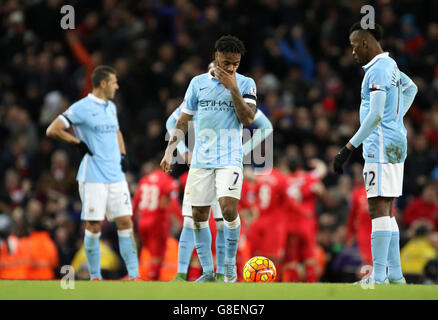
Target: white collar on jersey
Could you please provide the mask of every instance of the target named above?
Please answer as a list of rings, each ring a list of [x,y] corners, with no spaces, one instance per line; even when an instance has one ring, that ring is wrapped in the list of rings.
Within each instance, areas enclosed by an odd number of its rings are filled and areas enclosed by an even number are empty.
[[[91,93],[89,93],[88,95],[88,99],[89,98],[100,104],[105,104],[106,106],[107,102],[104,102],[106,101],[97,97]]]
[[[389,56],[389,52],[383,52],[383,53],[376,55],[370,62],[363,66],[363,69],[367,69],[372,65],[379,59],[382,58],[387,57]]]

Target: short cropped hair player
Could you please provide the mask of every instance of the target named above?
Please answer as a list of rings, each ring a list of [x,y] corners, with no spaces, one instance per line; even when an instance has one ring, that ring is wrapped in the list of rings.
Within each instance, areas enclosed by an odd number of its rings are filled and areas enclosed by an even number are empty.
[[[93,72],[92,77],[93,90],[88,96],[74,103],[62,114],[57,117],[47,128],[47,135],[77,146],[83,157],[77,174],[77,178],[82,205],[81,219],[86,222],[84,245],[91,280],[101,280],[99,238],[101,234],[102,222],[105,218],[116,223],[118,232],[120,252],[125,263],[131,280],[138,280],[138,262],[137,251],[133,236],[132,211],[131,198],[124,172],[128,169],[128,161],[123,137],[119,127],[116,106],[112,101],[118,88],[116,72],[111,66],[97,66]],[[70,134],[67,130],[72,125],[75,135]]]
[[[399,237],[399,231],[397,223],[392,214],[392,207],[394,198],[401,196],[402,192],[404,162],[407,154],[407,141],[403,118],[410,107],[417,92],[417,88],[410,78],[398,69],[396,62],[381,47],[379,41],[382,37],[382,29],[377,23],[374,29],[363,29],[360,23],[356,23],[351,27],[349,38],[353,56],[358,63],[364,64],[365,75],[362,83],[360,113],[360,128],[347,144],[336,156],[334,160],[334,169],[338,174],[343,174],[343,165],[348,159],[353,150],[363,144],[363,157],[365,161],[363,172],[370,213],[372,221],[371,245],[373,265],[373,276],[363,279],[379,284],[387,283],[404,284],[405,280],[401,271]]]
[[[183,225],[179,241],[178,254],[178,272],[174,279],[176,281],[186,281],[189,266],[194,246],[195,248],[193,231],[194,227],[192,212],[192,207],[189,202],[189,195],[186,196],[186,189],[185,187],[182,208],[182,213],[184,218]],[[216,251],[216,277],[217,281],[224,282],[224,265],[225,251],[224,226],[223,218],[220,206],[216,198],[211,205],[211,211],[216,223],[217,232],[215,241]],[[261,134],[254,134],[243,146],[243,155],[246,156],[264,140],[268,136],[272,133],[273,129],[272,125],[268,118],[259,110],[257,110],[252,124],[261,130]],[[179,105],[169,117],[166,123],[166,130],[171,134],[182,112],[182,105]],[[180,141],[177,146],[178,153],[186,160],[189,165],[191,154],[184,141]],[[208,72],[212,72],[215,66],[214,60],[208,67]],[[196,113],[192,119],[193,121],[196,116]]]
[[[243,125],[248,125],[252,123],[256,112],[256,86],[254,80],[237,73],[241,58],[245,51],[243,43],[236,37],[228,35],[218,39],[215,44],[215,55],[216,67],[211,71],[197,76],[192,79],[186,92],[181,114],[173,132],[161,164],[162,169],[167,172],[171,171],[172,156],[177,144],[183,138],[177,132],[187,132],[188,123],[195,114],[195,144],[188,177],[187,184],[193,216],[195,245],[203,270],[203,274],[197,281],[201,282],[210,281],[216,281],[211,248],[211,233],[209,229],[208,220],[211,205],[217,197],[224,220],[225,256],[224,262],[225,268],[224,281],[230,283],[237,281],[236,256],[240,231],[240,219],[237,211],[237,207],[241,192],[243,177],[242,169],[243,165],[242,136]]]

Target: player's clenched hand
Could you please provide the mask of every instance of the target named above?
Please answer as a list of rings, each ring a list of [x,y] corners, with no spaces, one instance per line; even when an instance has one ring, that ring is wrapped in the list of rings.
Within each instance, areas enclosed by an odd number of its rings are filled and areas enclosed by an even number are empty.
[[[214,73],[215,77],[219,80],[226,89],[230,90],[235,87],[237,87],[237,84],[235,72],[232,73],[234,74],[231,74],[227,72],[223,69],[221,67],[217,66],[216,68],[215,66]]]
[[[123,172],[127,172],[129,169],[129,160],[127,155],[125,154],[121,154],[121,167]]]
[[[91,156],[93,156],[93,154],[89,149],[86,143],[82,141],[80,141],[76,146],[78,149],[82,157],[86,154],[88,153]]]
[[[350,156],[352,152],[352,150],[348,149],[345,145],[335,157],[334,160],[334,171],[339,174],[342,174],[343,172],[343,166]]]
[[[160,165],[161,168],[164,172],[169,173],[172,171],[172,154],[170,154],[167,152],[166,151],[162,159]]]

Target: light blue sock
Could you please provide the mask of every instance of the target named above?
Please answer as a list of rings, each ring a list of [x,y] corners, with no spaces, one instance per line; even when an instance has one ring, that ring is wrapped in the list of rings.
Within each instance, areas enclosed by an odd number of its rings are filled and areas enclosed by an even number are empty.
[[[128,273],[130,281],[131,280],[139,276],[138,269],[138,259],[136,245],[133,236],[133,229],[126,229],[117,231],[119,240],[119,247],[120,253],[125,263]]]
[[[371,247],[373,263],[373,276],[376,281],[382,283],[386,280],[386,270],[388,257],[389,247],[391,239],[392,229],[391,221],[389,216],[382,216],[371,220],[372,224],[371,243]]]
[[[102,279],[100,267],[100,248],[99,239],[101,233],[93,233],[89,230],[85,230],[84,243],[84,248],[87,260],[88,268],[90,276],[90,280],[97,278],[100,280]]]
[[[224,227],[225,249],[225,263],[235,263],[238,246],[238,242],[240,235],[240,218],[238,215],[235,220],[230,222],[224,220]]]
[[[401,267],[400,254],[400,239],[398,226],[394,216],[391,219],[392,229],[391,238],[389,247],[388,258],[388,276],[389,280],[399,280],[403,278]]]
[[[215,246],[216,244],[216,273],[224,274],[224,270],[225,248],[224,226],[224,225],[223,221],[216,221],[217,230],[216,241]]]
[[[195,246],[194,241],[194,236],[193,227],[184,226],[181,233],[179,241],[178,254],[178,273],[188,273],[188,270],[192,254]]]
[[[212,238],[210,229],[207,221],[203,222],[198,222],[199,228],[193,228],[194,241],[195,247],[204,273],[214,273],[214,266],[212,252],[211,248]]]
[[[391,239],[391,231],[374,231],[371,235],[371,246],[373,262],[373,269],[374,279],[379,282],[384,282],[386,278],[386,269],[389,247]]]

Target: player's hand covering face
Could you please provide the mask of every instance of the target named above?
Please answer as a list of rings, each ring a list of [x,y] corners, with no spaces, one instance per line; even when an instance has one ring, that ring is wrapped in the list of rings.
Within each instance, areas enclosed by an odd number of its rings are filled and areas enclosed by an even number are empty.
[[[229,90],[234,87],[237,87],[236,72],[240,64],[241,54],[235,53],[225,53],[217,52],[215,56],[217,65],[214,69],[214,74],[217,79],[221,82],[223,86]]]

